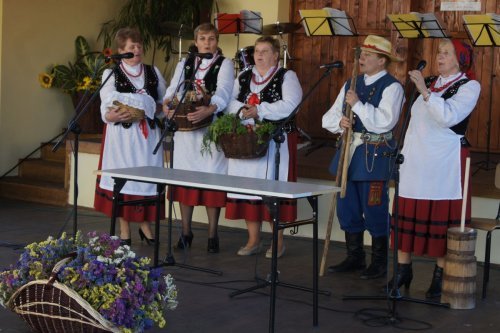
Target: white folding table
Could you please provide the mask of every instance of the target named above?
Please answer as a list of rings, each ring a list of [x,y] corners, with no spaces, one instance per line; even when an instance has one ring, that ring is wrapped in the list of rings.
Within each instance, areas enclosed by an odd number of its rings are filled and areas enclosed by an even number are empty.
[[[313,326],[318,326],[318,195],[333,193],[341,190],[337,187],[313,184],[278,181],[182,170],[157,167],[134,167],[99,171],[99,174],[109,176],[114,179],[113,201],[113,209],[110,234],[115,235],[116,215],[119,205],[128,205],[141,204],[152,200],[140,200],[121,202],[119,198],[119,193],[127,181],[133,181],[157,184],[157,194],[154,200],[157,210],[157,218],[155,226],[154,266],[158,266],[159,236],[159,221],[161,201],[167,185],[179,186],[228,192],[249,195],[260,196],[269,209],[271,214],[273,226],[273,235],[271,269],[270,280],[269,284],[271,288],[270,301],[269,332],[274,332],[276,290],[277,282],[277,256],[278,230],[309,224],[313,224]],[[299,199],[306,198],[311,206],[312,210],[312,218],[288,223],[279,223],[279,204],[281,200]],[[169,223],[172,224],[172,217],[168,216]]]

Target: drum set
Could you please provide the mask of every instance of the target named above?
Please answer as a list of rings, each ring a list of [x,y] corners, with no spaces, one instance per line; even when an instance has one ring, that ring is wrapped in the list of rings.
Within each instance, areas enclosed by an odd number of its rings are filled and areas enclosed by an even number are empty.
[[[283,35],[293,33],[301,28],[303,26],[298,23],[283,23],[279,21],[275,23],[262,26],[262,31],[261,35],[279,36],[280,42],[282,46],[282,51],[283,67],[287,68],[288,61],[297,60],[291,57],[286,40],[283,37]],[[173,37],[178,38],[178,46],[179,62],[182,57],[182,45],[183,39],[192,40],[194,39],[193,29],[185,25],[174,22],[166,22],[161,25],[162,33],[169,34]],[[254,54],[254,46],[247,46],[239,49],[239,33],[235,33],[237,40],[236,48],[237,50],[235,57],[233,61],[235,65],[235,75],[255,64],[253,56]]]

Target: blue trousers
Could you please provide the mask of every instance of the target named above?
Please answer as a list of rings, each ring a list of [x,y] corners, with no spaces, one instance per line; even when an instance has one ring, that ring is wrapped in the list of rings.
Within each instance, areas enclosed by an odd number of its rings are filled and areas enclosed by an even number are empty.
[[[340,223],[341,229],[348,233],[359,233],[368,230],[372,237],[388,236],[389,232],[389,216],[388,205],[389,203],[387,182],[381,181],[348,181],[346,185],[346,196],[342,200],[338,194],[337,199],[337,215]]]

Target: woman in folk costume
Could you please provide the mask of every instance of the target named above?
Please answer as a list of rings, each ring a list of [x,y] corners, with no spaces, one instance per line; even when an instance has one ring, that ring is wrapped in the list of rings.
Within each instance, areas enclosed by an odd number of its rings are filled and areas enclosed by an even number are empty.
[[[255,66],[241,73],[234,82],[233,93],[233,98],[228,108],[230,113],[236,113],[244,106],[239,116],[244,120],[244,124],[253,124],[255,119],[271,121],[278,121],[287,117],[296,108],[302,97],[302,90],[295,72],[286,69],[279,66],[280,45],[278,40],[271,37],[261,37],[256,40],[254,56]],[[237,254],[244,256],[260,253],[260,228],[263,220],[271,221],[269,212],[260,197],[239,195],[229,193],[226,208],[226,219],[245,219],[249,236],[247,243],[238,250]],[[251,159],[229,159],[228,174],[263,179],[275,179],[275,163],[274,159],[276,147],[275,142],[271,139],[267,153],[264,157]],[[297,165],[296,161],[297,147],[297,134],[292,125],[292,131],[287,133],[285,142],[281,145],[280,158],[279,181],[297,181]],[[288,222],[297,220],[296,201],[286,201],[281,203],[280,210],[280,220]],[[278,246],[278,257],[282,256],[285,250],[282,231],[280,231]],[[266,253],[267,258],[272,257],[271,247]]]
[[[172,103],[175,97],[180,99],[184,90],[193,91],[201,98],[200,89],[204,89],[210,98],[210,104],[206,106],[198,106],[194,112],[188,114],[187,119],[195,125],[208,117],[214,117],[225,110],[230,99],[234,77],[234,68],[232,62],[224,57],[218,46],[219,35],[217,30],[211,23],[203,23],[194,29],[195,44],[198,52],[213,55],[210,59],[191,56],[178,63],[171,82],[164,97],[164,112],[170,119],[175,109]],[[219,253],[219,241],[217,229],[221,206],[225,206],[226,196],[225,192],[175,187],[173,201],[179,201],[182,221],[182,233],[177,244],[178,250],[190,247],[194,236],[191,229],[191,225],[194,206],[205,206],[208,218],[208,240],[207,251],[211,253]],[[189,131],[176,131],[174,138],[175,146],[173,168],[222,174],[227,174],[227,160],[222,153],[213,147],[212,154],[201,154],[202,139],[208,128],[204,127]],[[185,85],[182,81],[190,79],[194,70],[199,65],[198,70],[195,75],[195,83]]]
[[[392,153],[396,145],[393,136],[393,130],[398,121],[404,95],[403,89],[398,80],[386,71],[391,62],[401,60],[393,55],[391,42],[380,36],[368,35],[360,47],[359,68],[361,75],[357,77],[355,90],[351,86],[351,80],[347,81],[341,89],[335,102],[323,117],[323,127],[333,133],[341,133],[348,128],[353,129],[353,141],[349,146],[352,157],[349,164],[346,187],[346,194],[344,198],[337,197],[337,214],[341,228],[345,233],[347,256],[343,261],[328,268],[328,272],[349,272],[364,269],[360,278],[365,279],[380,278],[386,274],[389,227],[389,207],[388,182],[391,175]],[[365,269],[365,252],[363,246],[364,230],[368,230],[372,238],[372,251],[371,264]],[[336,174],[341,153],[337,153],[331,163],[330,172]],[[354,122],[352,125],[343,112],[348,103],[352,108]]]
[[[162,117],[160,103],[166,88],[166,82],[157,68],[142,63],[143,51],[143,43],[139,32],[135,29],[123,28],[116,33],[115,42],[119,53],[133,52],[134,58],[125,59],[114,69],[111,76],[100,92],[102,121],[106,122],[99,164],[99,169],[111,169],[142,166],[154,166],[163,167],[163,153],[153,154],[154,149],[160,137],[159,122],[156,117],[159,113]],[[156,209],[154,205],[145,204],[140,206],[123,206],[119,208],[120,237],[123,244],[131,245],[131,239],[129,222],[140,222],[139,234],[142,240],[146,240],[148,244],[153,243],[153,236],[148,222],[156,220]],[[108,176],[97,177],[97,185],[94,205],[96,209],[111,217],[114,180]],[[155,195],[157,185],[128,181],[120,192],[124,200],[136,200]],[[110,74],[111,70],[107,68],[102,75],[103,81]],[[160,218],[164,218],[164,207]]]
[[[404,160],[400,170],[401,177],[398,216],[400,234],[398,248],[398,258],[399,266],[398,275],[394,277],[389,286],[395,281],[398,288],[402,285],[409,287],[413,277],[411,261],[411,254],[432,256],[437,259],[431,284],[426,293],[426,298],[439,297],[441,292],[444,258],[446,251],[447,228],[460,225],[465,164],[466,159],[469,155],[468,143],[465,137],[469,117],[476,105],[480,92],[480,84],[476,81],[472,70],[473,52],[469,45],[458,40],[443,39],[440,42],[436,59],[439,75],[430,77],[424,79],[420,71],[410,70],[409,75],[420,95],[411,108],[411,117],[402,152]],[[470,223],[470,191],[467,199],[466,224]]]

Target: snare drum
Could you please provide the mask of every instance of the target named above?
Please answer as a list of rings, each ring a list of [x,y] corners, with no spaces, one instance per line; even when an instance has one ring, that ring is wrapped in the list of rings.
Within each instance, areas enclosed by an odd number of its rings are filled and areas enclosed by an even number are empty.
[[[247,46],[249,47],[242,48],[237,52],[236,57],[238,62],[239,70],[241,71],[246,70],[249,66],[254,65],[255,65],[254,56],[254,46]]]

